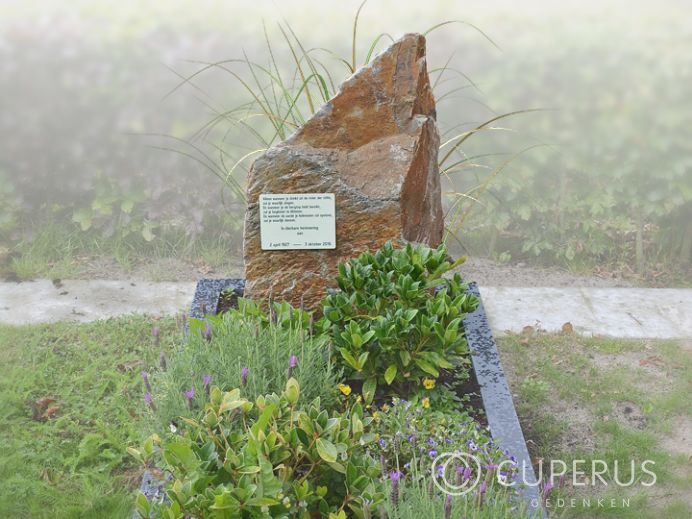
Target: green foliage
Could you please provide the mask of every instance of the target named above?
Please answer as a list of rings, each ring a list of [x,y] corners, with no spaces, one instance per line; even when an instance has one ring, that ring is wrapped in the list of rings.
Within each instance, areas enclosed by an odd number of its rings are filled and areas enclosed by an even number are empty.
[[[495,108],[503,110],[533,106],[552,108],[512,122],[512,127],[524,137],[494,132],[483,142],[468,143],[464,151],[470,156],[544,142],[552,146],[530,151],[512,165],[510,172],[495,179],[483,204],[476,205],[474,217],[469,220],[461,241],[479,252],[495,254],[507,252],[517,259],[527,258],[549,263],[576,265],[623,263],[633,267],[666,260],[672,263],[692,261],[690,245],[685,245],[685,233],[692,233],[692,170],[683,114],[690,103],[685,85],[692,83],[692,72],[681,64],[686,60],[684,48],[692,42],[682,19],[673,9],[656,10],[657,23],[651,24],[652,14],[645,9],[633,11],[631,21],[640,29],[629,34],[616,27],[618,17],[603,17],[599,24],[567,22],[562,16],[554,25],[561,35],[561,45],[549,45],[531,31],[518,38],[514,27],[523,23],[516,19],[506,24],[512,43],[503,59],[493,63],[483,77],[483,90]],[[468,191],[477,182],[470,173],[455,183],[460,191]],[[616,55],[612,45],[614,33],[619,33]],[[508,88],[507,79],[512,78],[513,88]],[[493,31],[503,31],[502,22]]]
[[[211,383],[225,390],[237,387],[241,382],[243,368],[249,369],[243,393],[251,400],[268,392],[281,392],[289,373],[301,384],[304,399],[310,401],[321,395],[323,405],[330,407],[336,402],[336,387],[341,374],[328,360],[328,341],[326,337],[311,337],[303,329],[290,326],[291,316],[308,316],[283,304],[277,304],[276,320],[272,323],[252,302],[240,299],[240,309],[217,316],[208,316],[205,321],[191,319],[189,335],[168,359],[166,370],[152,369],[151,378],[152,396],[155,407],[156,422],[153,426],[167,428],[171,420],[179,424],[181,416],[193,416],[183,392],[192,388],[195,392],[195,406],[201,407],[205,399],[204,376],[211,376]],[[211,339],[204,338],[206,324],[210,325]],[[289,359],[296,355],[296,367],[289,369]]]
[[[172,474],[173,481],[166,486],[170,503],[154,504],[140,498],[136,501],[138,510],[143,517],[181,518],[186,516],[227,518],[308,517],[321,516],[347,508],[357,517],[362,517],[363,500],[376,504],[384,499],[374,479],[381,473],[377,462],[367,455],[365,448],[374,438],[369,429],[372,418],[366,417],[358,404],[340,413],[335,411],[330,417],[318,398],[304,406],[298,382],[290,377],[281,395],[270,394],[250,400],[237,388],[225,393],[216,387],[211,390],[209,401],[198,419],[187,419],[181,435],[161,442],[156,436],[140,451],[131,451],[137,458],[154,460]]]
[[[441,369],[461,369],[469,361],[463,357],[468,348],[461,327],[461,321],[467,313],[474,310],[478,302],[474,296],[466,294],[466,287],[458,273],[446,279],[442,276],[463,260],[450,265],[444,245],[435,250],[409,244],[404,249],[395,249],[390,242],[374,253],[365,252],[357,258],[339,265],[338,291],[328,294],[323,303],[323,317],[320,323],[321,329],[329,333],[338,349],[337,359],[351,377],[363,380],[363,392],[367,401],[372,400],[377,387],[389,387],[399,395],[406,396],[418,390],[424,378],[439,378]]]
[[[159,351],[151,347],[151,320],[141,317],[125,317],[88,324],[60,323],[48,325],[13,327],[0,324],[0,363],[3,367],[0,379],[0,518],[72,518],[127,517],[132,508],[131,492],[139,485],[140,472],[126,450],[127,446],[141,441],[138,419],[140,412],[140,370],[143,363],[153,362]],[[180,337],[171,318],[156,322],[161,329],[161,348],[168,350]]]
[[[388,498],[382,509],[389,519],[450,519],[454,518],[475,519],[534,519],[539,516],[534,513],[527,511],[525,503],[517,502],[511,497],[511,493],[498,485],[489,485],[488,489],[480,500],[476,492],[461,496],[448,496],[438,491],[429,491],[433,484],[428,473],[420,477],[407,480],[403,482],[397,492],[398,502],[393,502],[391,489],[387,494]]]

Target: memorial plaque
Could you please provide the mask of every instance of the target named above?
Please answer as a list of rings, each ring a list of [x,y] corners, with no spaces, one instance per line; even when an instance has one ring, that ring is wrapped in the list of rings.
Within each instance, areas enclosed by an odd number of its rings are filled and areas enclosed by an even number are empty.
[[[335,198],[334,193],[314,193],[298,194],[260,194],[259,199],[261,250],[322,249],[336,249]]]

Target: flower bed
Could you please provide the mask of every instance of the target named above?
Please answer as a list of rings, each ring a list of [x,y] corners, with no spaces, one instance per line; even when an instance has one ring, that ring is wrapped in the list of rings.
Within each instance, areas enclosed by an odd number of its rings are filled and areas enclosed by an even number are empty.
[[[504,380],[493,344],[489,347],[477,288],[465,286],[457,276],[450,279],[440,277],[450,267],[443,249],[409,248],[402,252],[389,249],[361,257],[340,268],[339,289],[324,300],[323,318],[316,322],[306,312],[275,302],[268,312],[242,297],[243,280],[202,280],[197,287],[187,343],[147,384],[154,427],[167,432],[166,436],[153,434],[141,449],[133,452],[144,464],[164,467],[172,481],[158,480],[161,492],[145,492],[136,500],[139,514],[170,517],[199,516],[212,512],[219,517],[386,517],[452,516],[462,513],[469,517],[528,516],[532,511],[518,497],[536,498],[537,494],[499,484],[516,479],[533,482],[531,464],[522,474],[519,462],[529,459],[520,429],[505,418],[497,420],[510,394],[500,392]],[[459,390],[475,371],[493,436],[463,407],[467,400]],[[238,307],[216,316],[217,306],[225,302],[237,302]],[[502,403],[484,401],[492,395]],[[468,354],[464,330],[472,348]],[[402,352],[401,343],[413,358]],[[466,462],[477,459],[477,467]],[[472,359],[476,369],[468,370]]]

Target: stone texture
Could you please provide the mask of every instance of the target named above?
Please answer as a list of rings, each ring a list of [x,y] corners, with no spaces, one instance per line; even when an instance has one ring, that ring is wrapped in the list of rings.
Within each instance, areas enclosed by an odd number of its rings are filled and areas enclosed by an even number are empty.
[[[288,300],[296,306],[303,302],[307,308],[314,308],[333,281],[337,264],[366,250],[375,250],[389,240],[399,244],[412,240],[436,247],[442,239],[443,218],[437,157],[439,144],[434,101],[426,67],[424,36],[409,33],[343,83],[336,95],[288,139],[272,148],[256,160],[251,169],[248,181],[248,204],[245,218],[244,247],[246,296],[259,299]],[[336,250],[261,251],[258,198],[261,193],[336,193]]]

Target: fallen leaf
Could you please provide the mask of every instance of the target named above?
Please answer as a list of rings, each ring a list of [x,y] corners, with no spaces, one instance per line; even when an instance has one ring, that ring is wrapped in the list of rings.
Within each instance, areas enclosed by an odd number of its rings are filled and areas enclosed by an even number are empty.
[[[43,410],[51,404],[56,402],[56,399],[53,397],[47,396],[39,399],[35,401],[35,405]]]
[[[42,414],[42,418],[45,420],[52,418],[59,410],[59,406],[53,406],[46,409],[46,411]]]
[[[532,326],[528,325],[523,328],[521,333],[524,335],[532,336],[535,332],[535,328]]]
[[[661,367],[665,365],[665,363],[661,357],[654,355],[653,355],[640,360],[639,362],[640,366],[643,366],[652,365]]]
[[[573,324],[572,326],[571,322],[565,322],[562,326],[561,331],[562,329],[562,333],[568,334],[573,333]]]

